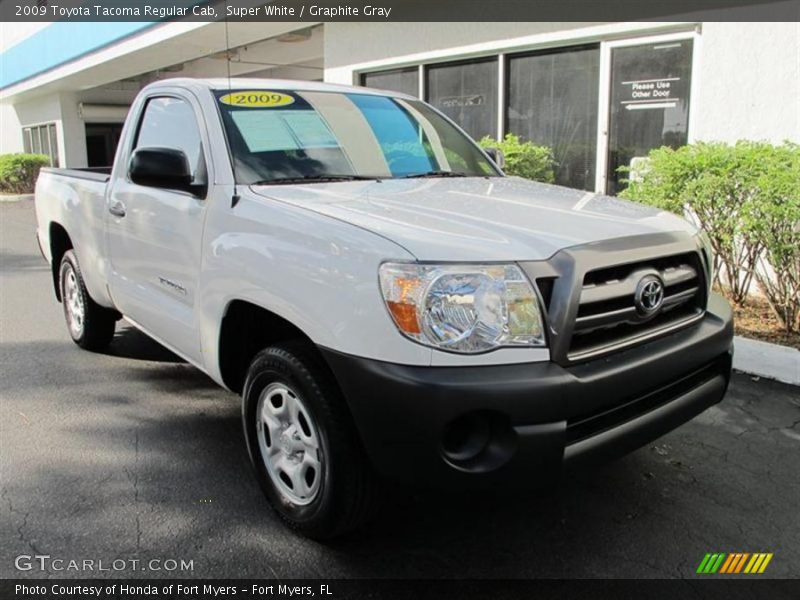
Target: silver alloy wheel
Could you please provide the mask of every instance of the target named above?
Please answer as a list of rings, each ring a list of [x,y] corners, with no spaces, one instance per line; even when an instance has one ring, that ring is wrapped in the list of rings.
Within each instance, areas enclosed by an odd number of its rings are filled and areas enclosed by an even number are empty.
[[[67,263],[64,267],[62,273],[62,300],[65,306],[68,326],[74,338],[79,339],[83,333],[85,314],[85,308],[76,272],[71,264]]]
[[[323,469],[319,435],[315,425],[301,399],[290,387],[283,383],[276,382],[268,385],[262,392],[258,402],[256,414],[257,422],[257,433],[261,454],[269,475],[273,483],[283,496],[293,504],[302,506],[311,503],[319,492]]]

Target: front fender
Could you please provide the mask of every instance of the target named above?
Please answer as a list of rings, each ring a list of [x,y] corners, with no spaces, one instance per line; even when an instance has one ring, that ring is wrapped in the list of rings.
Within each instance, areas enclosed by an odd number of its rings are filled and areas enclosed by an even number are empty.
[[[243,300],[266,309],[291,323],[306,334],[316,345],[352,355],[407,364],[427,365],[431,363],[431,350],[408,341],[398,332],[384,306],[379,289],[378,267],[385,260],[414,260],[413,256],[401,247],[383,237],[327,216],[262,198],[244,196],[235,208],[225,207],[212,208],[207,220],[204,254],[199,285],[199,310],[204,359],[208,372],[220,381],[218,350],[220,327],[226,309],[233,300]]]

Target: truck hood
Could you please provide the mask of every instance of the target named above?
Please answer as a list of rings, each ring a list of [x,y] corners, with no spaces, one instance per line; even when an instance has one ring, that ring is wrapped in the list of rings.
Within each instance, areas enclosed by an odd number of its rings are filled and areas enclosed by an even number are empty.
[[[483,178],[466,178],[389,179],[377,181],[338,182],[296,185],[275,185],[253,186],[252,191],[259,195],[332,217],[378,234],[402,246],[420,261],[513,261],[546,259],[563,248],[614,238],[669,231],[696,232],[689,223],[671,214],[620,199],[511,177]]]

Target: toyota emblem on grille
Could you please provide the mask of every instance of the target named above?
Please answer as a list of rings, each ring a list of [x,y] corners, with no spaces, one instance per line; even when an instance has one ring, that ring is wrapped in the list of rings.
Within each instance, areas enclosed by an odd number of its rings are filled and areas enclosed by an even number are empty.
[[[651,316],[658,312],[662,305],[664,297],[664,285],[661,279],[654,275],[645,275],[639,282],[636,289],[634,301],[637,311],[642,315],[647,316]]]

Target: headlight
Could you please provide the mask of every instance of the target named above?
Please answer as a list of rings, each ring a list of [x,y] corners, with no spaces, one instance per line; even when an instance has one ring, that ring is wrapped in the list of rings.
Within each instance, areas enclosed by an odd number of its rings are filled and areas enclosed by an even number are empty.
[[[408,263],[384,263],[380,268],[380,284],[385,303],[399,330],[413,340],[434,347],[460,353],[478,353],[505,346],[518,347],[545,346],[545,340],[539,303],[532,287],[517,265],[428,265]]]

